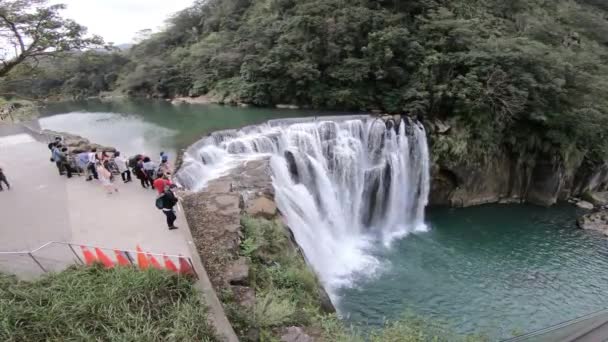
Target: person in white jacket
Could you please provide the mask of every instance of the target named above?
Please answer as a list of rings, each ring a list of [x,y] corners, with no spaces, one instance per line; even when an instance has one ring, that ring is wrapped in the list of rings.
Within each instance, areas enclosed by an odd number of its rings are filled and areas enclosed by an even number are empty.
[[[132,181],[131,177],[131,173],[128,167],[128,160],[124,157],[121,155],[119,151],[117,151],[114,155],[115,162],[121,175],[122,179],[124,183],[127,183]]]

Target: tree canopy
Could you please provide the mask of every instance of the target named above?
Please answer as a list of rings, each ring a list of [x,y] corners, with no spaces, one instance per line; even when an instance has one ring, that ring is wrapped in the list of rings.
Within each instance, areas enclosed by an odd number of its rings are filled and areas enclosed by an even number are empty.
[[[0,77],[4,77],[17,66],[25,62],[36,63],[40,57],[56,56],[67,51],[80,50],[91,46],[100,47],[104,41],[98,36],[87,36],[87,29],[73,20],[62,18],[59,11],[65,8],[63,4],[47,5],[47,0],[0,0]]]
[[[108,90],[120,90],[129,94],[164,98],[211,94],[228,103],[245,103],[260,106],[288,103],[317,108],[361,110],[377,109],[392,113],[405,113],[428,119],[453,121],[466,128],[460,135],[467,143],[467,149],[446,148],[455,158],[508,148],[519,154],[527,151],[557,151],[566,159],[570,154],[583,155],[592,162],[608,160],[608,25],[608,6],[601,0],[441,0],[200,0],[168,20],[166,30],[142,34],[142,40],[127,52],[112,57],[72,56],[70,63],[57,63],[61,72],[46,68],[43,76],[37,75],[36,80],[56,78],[55,91],[76,96]],[[115,66],[103,66],[104,61]]]

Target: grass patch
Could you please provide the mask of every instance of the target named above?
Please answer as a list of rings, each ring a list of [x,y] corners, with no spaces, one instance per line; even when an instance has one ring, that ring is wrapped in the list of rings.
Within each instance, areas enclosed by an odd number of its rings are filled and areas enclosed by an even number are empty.
[[[46,341],[50,340],[95,341],[216,341],[212,329],[207,322],[206,308],[196,291],[191,280],[164,271],[154,270],[141,271],[132,268],[120,267],[109,270],[97,266],[74,268],[31,282],[18,281],[12,276],[0,275],[0,341]]]
[[[244,236],[241,246],[241,255],[251,259],[250,276],[250,286],[256,290],[256,305],[248,312],[235,303],[229,290],[222,293],[222,299],[225,304],[226,311],[235,329],[243,340],[251,340],[247,333],[252,330],[259,331],[260,335],[272,339],[275,331],[279,328],[287,326],[308,326],[316,321],[316,317],[321,315],[320,286],[315,275],[307,266],[299,253],[293,249],[285,230],[280,222],[254,218],[244,216],[241,221]]]
[[[256,291],[256,305],[251,311],[245,310],[236,304],[230,291],[222,292],[222,299],[225,304],[226,312],[235,329],[243,341],[253,340],[248,333],[252,330],[258,330],[260,341],[280,341],[278,333],[281,327],[296,326],[304,327],[313,332],[318,340],[332,342],[394,342],[459,341],[468,342],[489,340],[482,336],[460,336],[449,331],[435,322],[426,321],[416,316],[408,315],[399,320],[386,323],[383,327],[367,329],[348,327],[334,314],[324,313],[321,308],[318,280],[302,258],[291,246],[286,231],[280,222],[243,216],[241,220],[244,235],[240,254],[251,259],[250,284]]]

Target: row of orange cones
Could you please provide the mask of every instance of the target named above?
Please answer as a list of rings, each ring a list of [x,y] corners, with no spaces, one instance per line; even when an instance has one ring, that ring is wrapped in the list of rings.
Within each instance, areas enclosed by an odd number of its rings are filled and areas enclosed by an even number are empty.
[[[126,252],[118,250],[114,250],[116,257],[116,263],[99,248],[95,247],[95,253],[94,253],[84,246],[80,246],[85,260],[86,265],[92,265],[96,263],[100,263],[104,265],[105,268],[112,268],[115,266],[131,266],[132,264],[127,256]],[[190,263],[185,257],[181,256],[179,258],[179,269],[175,264],[167,255],[163,255],[164,263],[164,269],[180,274],[187,275],[196,275]],[[141,269],[147,269],[151,267],[158,269],[163,269],[159,261],[154,256],[149,253],[144,253],[139,244],[136,248],[137,252],[137,266]]]

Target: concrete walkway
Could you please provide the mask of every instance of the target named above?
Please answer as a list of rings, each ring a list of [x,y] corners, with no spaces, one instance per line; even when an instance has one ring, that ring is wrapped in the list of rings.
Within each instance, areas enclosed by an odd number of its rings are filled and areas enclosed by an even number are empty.
[[[0,162],[11,185],[11,190],[0,192],[0,251],[11,251],[32,250],[49,241],[61,241],[127,250],[134,250],[138,244],[146,251],[156,253],[179,254],[190,256],[186,235],[183,229],[168,231],[164,214],[155,207],[156,192],[142,188],[138,182],[124,184],[121,179],[116,181],[120,192],[111,195],[107,194],[98,181],[85,182],[85,177],[74,176],[70,179],[64,176],[59,176],[56,166],[50,162],[50,152],[45,144],[37,141],[25,133],[13,130],[8,132],[0,132]],[[177,226],[186,224],[183,213],[178,212]],[[3,264],[0,259],[0,271]]]
[[[209,320],[215,327],[221,341],[239,342],[223,310],[194,245],[183,211],[178,207],[176,224],[180,229],[169,231],[166,226],[165,215],[155,207],[156,191],[142,188],[137,179],[133,178],[133,182],[125,184],[117,178],[119,193],[107,194],[98,181],[86,182],[84,176],[74,176],[70,179],[59,174],[55,164],[50,162],[50,152],[46,144],[35,140],[30,130],[18,125],[0,126],[0,163],[11,185],[11,190],[0,191],[0,252],[32,250],[50,241],[69,242],[122,250],[134,250],[138,244],[147,252],[189,256],[200,279],[194,285],[203,295],[209,309]],[[67,245],[54,245],[35,253],[36,258],[46,270],[59,271],[78,261]],[[16,274],[24,278],[32,278],[44,272],[28,255],[0,254],[0,271]]]

